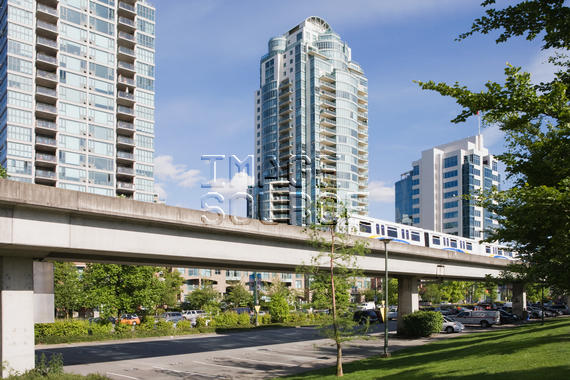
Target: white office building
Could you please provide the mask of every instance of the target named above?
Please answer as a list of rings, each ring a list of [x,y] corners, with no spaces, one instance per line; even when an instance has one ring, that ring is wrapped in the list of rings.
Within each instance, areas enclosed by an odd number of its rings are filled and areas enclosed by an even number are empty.
[[[110,196],[120,195],[151,203],[154,199],[154,144],[155,8],[145,0],[1,0],[2,54],[0,120],[0,164],[6,168],[11,179]]]
[[[488,210],[478,206],[466,196],[482,189],[489,190],[494,186],[499,187],[500,178],[497,169],[497,161],[484,146],[482,134],[435,147],[422,152],[421,159],[413,162],[411,171],[404,173],[401,180],[396,183],[396,222],[411,220],[413,225],[432,230],[476,239],[484,237],[484,231],[496,228],[498,223]]]

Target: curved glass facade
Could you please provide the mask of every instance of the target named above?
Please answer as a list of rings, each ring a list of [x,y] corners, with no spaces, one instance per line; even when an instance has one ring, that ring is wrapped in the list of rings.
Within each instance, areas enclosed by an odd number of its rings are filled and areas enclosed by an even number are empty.
[[[258,218],[298,225],[308,224],[314,221],[314,202],[324,196],[333,196],[349,209],[349,213],[363,215],[368,212],[368,117],[367,80],[358,64],[352,60],[350,47],[331,28],[325,21],[317,17],[310,17],[283,35],[271,39],[268,44],[268,53],[260,59],[260,87],[255,96],[255,151],[256,185],[251,193],[254,197],[253,216]]]

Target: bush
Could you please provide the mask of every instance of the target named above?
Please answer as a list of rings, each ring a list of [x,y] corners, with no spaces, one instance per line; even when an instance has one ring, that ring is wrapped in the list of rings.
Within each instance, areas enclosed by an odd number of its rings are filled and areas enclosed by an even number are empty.
[[[260,323],[264,325],[266,325],[271,324],[272,318],[273,317],[269,314],[265,314],[261,316],[260,317]]]
[[[156,323],[156,329],[161,332],[163,333],[170,334],[174,331],[174,323],[172,322],[166,321],[162,319]]]
[[[116,323],[114,329],[115,334],[118,335],[123,335],[132,332],[133,328],[131,325],[119,323]]]
[[[250,326],[251,324],[251,319],[249,314],[247,313],[243,313],[238,315],[237,325],[242,326]]]
[[[178,323],[177,321],[176,330],[183,331],[188,331],[192,329],[192,326],[191,321],[187,320],[180,320]]]
[[[443,317],[440,312],[426,311],[419,311],[406,315],[403,318],[404,332],[403,330],[404,335],[411,338],[426,337],[430,336],[433,333],[437,333],[441,331],[443,324]]]
[[[234,327],[238,325],[238,319],[239,317],[237,313],[233,311],[227,311],[216,315],[213,319],[213,326],[216,327],[229,328]]]
[[[135,329],[135,331],[142,331],[146,332],[149,331],[153,331],[155,327],[155,323],[154,319],[149,318],[145,318],[141,323],[141,324],[136,326]]]
[[[207,319],[206,319],[202,317],[198,317],[196,320],[196,327],[198,328],[202,328],[207,327],[208,323],[207,324]]]
[[[89,328],[90,334],[97,336],[107,335],[111,333],[113,329],[113,325],[109,322],[100,322],[96,323],[90,323]]]
[[[272,317],[272,322],[284,322],[289,314],[289,306],[286,297],[279,293],[275,293],[277,294],[272,295],[271,300],[269,304],[269,311]]]
[[[48,337],[59,336],[57,337],[86,336],[89,334],[89,325],[88,321],[82,320],[65,320],[61,321],[57,321],[53,323],[43,323],[35,325],[35,336],[36,340],[41,341]]]

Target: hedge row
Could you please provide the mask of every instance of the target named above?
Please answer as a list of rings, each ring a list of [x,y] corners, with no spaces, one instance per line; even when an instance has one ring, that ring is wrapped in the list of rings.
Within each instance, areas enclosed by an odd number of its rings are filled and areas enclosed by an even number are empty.
[[[442,313],[430,311],[419,311],[403,316],[403,322],[404,327],[403,330],[404,335],[411,338],[428,337],[433,333],[437,333],[442,330],[443,322],[443,318]]]
[[[62,320],[51,323],[35,325],[35,338],[36,344],[49,344],[129,338],[174,335],[181,335],[208,332],[214,332],[218,329],[246,328],[253,327],[256,320],[245,313],[239,314],[230,310],[208,319],[198,317],[194,328],[190,321],[182,320],[176,324],[162,320],[156,322],[151,318],[143,319],[141,324],[133,327],[125,324],[91,323],[85,320]],[[297,326],[318,323],[323,317],[316,315],[291,313],[283,325]],[[259,315],[259,325],[272,325],[271,314]]]

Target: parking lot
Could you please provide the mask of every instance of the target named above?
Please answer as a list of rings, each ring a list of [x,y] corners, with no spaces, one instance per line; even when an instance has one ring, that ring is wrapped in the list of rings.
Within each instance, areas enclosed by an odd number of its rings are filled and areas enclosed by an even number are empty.
[[[37,353],[55,354],[60,352],[64,357],[65,371],[81,374],[98,373],[103,374],[115,380],[126,379],[139,380],[150,379],[262,379],[302,372],[312,369],[335,365],[336,352],[332,341],[322,338],[316,329],[309,327],[301,328],[264,329],[224,334],[207,334],[191,336],[139,339],[135,341],[68,344],[46,347],[37,347]],[[383,325],[374,325],[374,331],[368,339],[360,339],[346,343],[343,351],[345,362],[378,355],[382,352],[383,342],[381,333]],[[415,340],[395,339],[396,322],[392,321],[389,326],[391,331],[390,346],[391,351],[411,346],[424,344],[434,340],[457,336],[459,334],[441,334],[431,338]],[[462,334],[479,332],[512,327],[507,325],[483,329],[477,327],[467,328]]]

